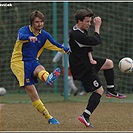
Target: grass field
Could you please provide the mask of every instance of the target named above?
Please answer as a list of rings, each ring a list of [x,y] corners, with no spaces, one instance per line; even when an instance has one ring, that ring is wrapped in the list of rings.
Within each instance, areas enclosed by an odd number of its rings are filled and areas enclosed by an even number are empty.
[[[0,96],[0,102],[3,103],[27,103],[31,102],[29,97],[26,93],[22,92],[23,93],[7,93],[6,95],[2,96]],[[41,98],[43,102],[62,102],[66,101],[64,99],[64,97],[57,93],[58,94],[51,93],[53,94],[49,93],[45,94],[46,93],[39,93],[40,97]],[[133,103],[133,93],[131,94],[126,94],[127,97],[124,99],[108,98],[107,99],[105,95],[103,95],[103,97],[101,98],[101,102],[116,102],[120,103],[120,102],[124,103],[122,102],[127,103]],[[68,101],[75,102],[87,102],[89,97],[91,93],[86,94],[88,95],[78,96],[80,95],[75,96],[71,95],[72,96],[68,97]]]
[[[91,122],[94,127],[95,128],[89,129],[91,128],[86,128],[83,124],[78,121],[78,116],[84,111],[89,95],[79,96],[70,96],[68,100],[64,100],[64,97],[60,96],[60,94],[40,94],[40,96],[45,105],[49,111],[55,118],[59,120],[61,124],[59,125],[49,125],[45,119],[36,110],[31,104],[30,100],[27,94],[8,94],[0,97],[1,105],[1,109],[0,118],[1,122],[0,131],[85,131],[133,131],[133,95],[131,94],[127,94],[127,98],[125,99],[119,99],[113,98],[109,99],[105,97],[105,95],[102,96],[101,102],[90,118]]]

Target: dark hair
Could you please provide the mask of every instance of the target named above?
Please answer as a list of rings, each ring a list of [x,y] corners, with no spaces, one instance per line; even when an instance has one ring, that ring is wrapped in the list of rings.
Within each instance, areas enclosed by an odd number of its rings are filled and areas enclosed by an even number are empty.
[[[32,12],[30,16],[30,24],[32,27],[32,24],[35,18],[37,17],[43,20],[44,22],[44,14],[37,10],[36,10]]]
[[[91,9],[87,8],[83,8],[78,10],[77,10],[75,14],[74,14],[76,22],[78,22],[78,20],[79,20],[83,21],[85,17],[93,17],[94,15],[93,11]]]

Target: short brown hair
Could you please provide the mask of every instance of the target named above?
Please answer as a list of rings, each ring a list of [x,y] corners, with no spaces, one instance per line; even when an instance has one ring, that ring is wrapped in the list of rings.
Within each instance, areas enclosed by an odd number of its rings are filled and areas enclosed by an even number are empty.
[[[79,20],[83,21],[85,17],[93,17],[94,15],[93,11],[91,9],[87,8],[83,8],[78,10],[77,10],[75,14],[74,14],[76,22],[78,22],[78,20]]]
[[[37,17],[43,20],[44,22],[44,14],[37,10],[36,10],[32,12],[30,16],[30,24],[32,27],[32,24],[35,18]]]

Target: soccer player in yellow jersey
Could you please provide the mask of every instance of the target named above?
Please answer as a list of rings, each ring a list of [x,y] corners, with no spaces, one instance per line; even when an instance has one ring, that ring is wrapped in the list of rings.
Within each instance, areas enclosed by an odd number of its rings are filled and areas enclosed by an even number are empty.
[[[44,14],[37,10],[36,10],[31,13],[30,18],[30,25],[21,27],[18,32],[18,36],[14,47],[11,59],[11,69],[18,81],[20,86],[23,87],[30,97],[33,106],[47,119],[49,124],[59,124],[61,123],[52,116],[50,114],[47,109],[46,109],[39,96],[36,88],[33,84],[37,83],[38,76],[40,80],[44,81],[48,85],[52,85],[55,80],[59,77],[60,73],[60,68],[56,68],[50,75],[49,73],[38,61],[39,56],[40,56],[44,49],[54,50],[62,52],[65,54],[69,54],[70,50],[62,45],[55,41],[49,33],[42,29],[44,25]]]

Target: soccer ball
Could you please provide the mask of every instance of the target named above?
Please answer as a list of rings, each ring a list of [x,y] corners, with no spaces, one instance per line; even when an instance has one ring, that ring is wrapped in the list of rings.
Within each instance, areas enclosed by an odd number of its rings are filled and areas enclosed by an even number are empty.
[[[0,96],[2,96],[6,94],[6,89],[4,87],[0,87]]]
[[[119,65],[118,66],[121,72],[126,73],[131,73],[133,70],[133,60],[131,58],[127,57],[124,58],[123,58],[119,61]]]

